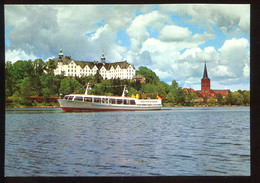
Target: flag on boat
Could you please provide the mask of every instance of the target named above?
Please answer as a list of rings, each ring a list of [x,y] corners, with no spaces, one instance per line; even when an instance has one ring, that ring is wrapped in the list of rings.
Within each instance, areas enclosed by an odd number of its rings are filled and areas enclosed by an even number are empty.
[[[162,97],[158,95],[157,96],[158,99],[162,100]]]

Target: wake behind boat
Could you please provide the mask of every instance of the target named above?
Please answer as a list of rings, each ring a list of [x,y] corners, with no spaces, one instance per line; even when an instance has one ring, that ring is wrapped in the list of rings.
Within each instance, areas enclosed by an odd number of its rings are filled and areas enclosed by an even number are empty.
[[[160,110],[162,107],[162,100],[158,99],[138,99],[131,97],[125,97],[126,86],[124,86],[123,93],[121,97],[119,96],[106,96],[88,95],[87,93],[89,89],[89,85],[88,83],[85,94],[75,94],[65,95],[63,99],[58,99],[59,105],[60,103],[61,108],[64,112],[79,111],[134,111],[155,110]]]

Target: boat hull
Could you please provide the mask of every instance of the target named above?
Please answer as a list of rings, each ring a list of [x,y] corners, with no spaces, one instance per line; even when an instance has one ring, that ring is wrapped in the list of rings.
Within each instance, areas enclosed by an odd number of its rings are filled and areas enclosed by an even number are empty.
[[[163,107],[161,105],[159,106],[149,106],[131,105],[123,105],[119,104],[115,105],[111,104],[101,104],[91,103],[76,101],[71,101],[62,99],[58,99],[59,105],[60,103],[61,108],[64,112],[81,111],[140,111],[155,110],[159,110]]]

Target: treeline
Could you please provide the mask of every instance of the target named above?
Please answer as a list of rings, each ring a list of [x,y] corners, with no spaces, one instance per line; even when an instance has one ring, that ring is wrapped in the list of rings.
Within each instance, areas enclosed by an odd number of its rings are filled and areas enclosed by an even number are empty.
[[[235,92],[229,92],[227,96],[224,98],[222,95],[218,94],[217,93],[216,98],[215,102],[214,99],[209,99],[209,102],[207,102],[211,105],[217,104],[222,105],[250,105],[250,91],[248,91],[244,90],[244,91],[239,90]]]
[[[121,96],[125,84],[129,90],[126,96],[135,96],[138,94],[140,98],[156,98],[159,94],[162,98],[162,102],[167,106],[171,106],[175,105],[182,106],[193,106],[197,104],[201,104],[203,102],[195,102],[194,99],[197,99],[195,92],[191,93],[185,92],[174,79],[170,85],[160,80],[158,76],[151,70],[145,67],[139,67],[135,74],[142,74],[146,79],[146,83],[140,83],[140,81],[122,80],[118,79],[103,80],[102,76],[97,72],[95,75],[78,77],[64,76],[64,73],[60,75],[55,75],[53,70],[57,67],[55,61],[50,59],[49,61],[45,62],[40,59],[25,61],[20,60],[14,63],[8,62],[5,63],[5,83],[6,107],[16,107],[22,105],[31,106],[38,105],[37,102],[29,100],[28,97],[33,96],[43,96],[45,104],[49,97],[59,97],[61,93],[64,95],[74,93],[85,93],[85,87],[88,82],[92,89],[87,93],[91,94],[113,96],[111,95]],[[237,92],[232,92],[225,98],[218,95],[216,99],[212,99],[207,103],[214,105],[218,104],[223,105],[248,105],[250,101],[249,102],[250,95],[249,91],[239,91]]]

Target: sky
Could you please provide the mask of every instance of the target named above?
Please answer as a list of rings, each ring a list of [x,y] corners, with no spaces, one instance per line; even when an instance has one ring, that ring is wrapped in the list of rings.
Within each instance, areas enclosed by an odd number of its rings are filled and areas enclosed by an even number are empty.
[[[99,61],[103,51],[107,62],[115,62],[127,60],[128,63],[133,64],[136,69],[140,66],[145,66],[153,70],[162,81],[171,84],[172,80],[176,80],[181,87],[200,90],[201,80],[206,62],[212,89],[249,90],[250,86],[250,5],[242,4],[151,4],[147,5],[5,5],[5,60],[13,63],[19,60],[34,60],[39,58],[45,61],[52,58],[57,58],[59,51],[63,49],[63,54],[79,61]]]

